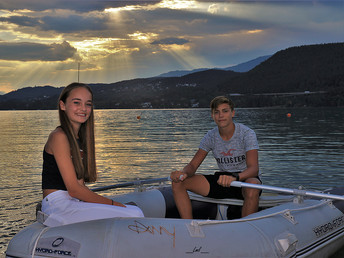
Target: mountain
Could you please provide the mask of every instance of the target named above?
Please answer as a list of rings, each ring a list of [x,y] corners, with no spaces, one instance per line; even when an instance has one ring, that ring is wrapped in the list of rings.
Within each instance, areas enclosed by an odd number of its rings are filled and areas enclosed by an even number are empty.
[[[217,68],[215,69],[224,70],[229,70],[237,72],[246,72],[252,69],[256,66],[270,57],[272,55],[266,55],[268,56],[264,56],[256,58],[247,62],[242,63],[237,65],[226,68]],[[158,75],[158,76],[155,77],[179,77],[187,75],[192,73],[199,72],[207,70],[209,70],[209,68],[198,68],[200,69],[186,70],[180,70],[172,71]]]
[[[272,56],[270,55],[265,55],[267,56],[262,56],[252,60],[233,66],[223,69],[225,70],[229,70],[237,72],[247,72],[251,70]]]
[[[50,86],[46,86],[40,87],[34,86],[36,87],[28,87],[15,91],[13,91],[7,94],[6,93],[2,99],[3,100],[9,100],[7,101],[16,100],[23,100],[30,99],[38,97],[39,98],[47,98],[51,96],[52,94],[56,95],[55,94],[59,95],[61,89]],[[37,96],[38,91],[39,91],[39,95]]]
[[[344,43],[323,44],[292,47],[279,51],[247,72],[238,72],[220,69],[210,69],[191,73],[178,77],[156,77],[141,79],[136,79],[107,84],[89,84],[93,91],[96,108],[175,108],[208,107],[210,100],[217,95],[226,95],[233,99],[238,107],[301,106],[344,106]],[[55,109],[58,96],[62,89],[48,86],[42,87],[28,87],[0,96],[0,109]]]
[[[50,86],[45,86],[41,87],[37,86],[34,87],[28,87],[17,90],[0,96],[0,110],[13,109],[20,109],[18,110],[27,109],[52,109],[56,108],[57,104],[57,100],[62,89]]]
[[[344,106],[344,43],[332,43],[330,44],[324,44],[292,47],[278,52],[268,59],[253,69],[232,79],[229,83],[223,83],[217,87],[220,92],[237,92],[243,94],[249,95],[254,106],[272,106],[284,103],[283,105],[322,106]],[[246,98],[246,106],[251,106]],[[281,98],[285,98],[285,102],[281,102]],[[287,99],[286,93],[290,93]]]
[[[209,70],[209,68],[198,68],[200,69],[186,70],[178,70],[172,71],[165,73],[161,74],[155,77],[180,77],[191,73],[198,72],[202,71]]]

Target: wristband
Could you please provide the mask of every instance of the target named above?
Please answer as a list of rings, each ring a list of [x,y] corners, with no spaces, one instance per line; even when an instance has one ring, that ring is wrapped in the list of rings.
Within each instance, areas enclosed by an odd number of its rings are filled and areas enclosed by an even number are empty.
[[[240,181],[240,178],[239,173],[232,173],[232,176],[236,178],[236,181]]]
[[[236,174],[236,181],[240,181],[240,177],[239,174]]]

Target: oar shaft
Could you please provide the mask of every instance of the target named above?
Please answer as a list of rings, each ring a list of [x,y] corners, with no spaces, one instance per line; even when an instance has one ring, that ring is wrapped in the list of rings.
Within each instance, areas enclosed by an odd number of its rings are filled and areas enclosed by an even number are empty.
[[[230,186],[239,187],[245,187],[258,189],[272,191],[284,193],[286,193],[294,195],[307,196],[323,198],[327,199],[344,200],[344,196],[323,193],[310,191],[305,190],[295,189],[286,188],[278,187],[263,185],[246,183],[238,181],[233,181]]]
[[[143,180],[137,180],[129,182],[116,184],[107,186],[100,187],[92,189],[94,192],[107,190],[112,189],[127,187],[135,185],[141,185],[146,184],[157,183],[167,181],[169,180],[169,176],[164,178],[147,179]]]

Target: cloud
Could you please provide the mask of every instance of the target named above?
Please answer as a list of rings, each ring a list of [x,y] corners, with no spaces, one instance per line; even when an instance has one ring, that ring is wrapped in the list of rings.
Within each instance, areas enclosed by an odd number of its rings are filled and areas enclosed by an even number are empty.
[[[39,25],[39,20],[36,18],[29,17],[25,16],[12,16],[8,17],[0,17],[0,22],[6,22],[15,24],[21,26],[35,26]]]
[[[70,15],[67,17],[60,17],[46,16],[41,19],[42,23],[41,28],[44,30],[53,30],[60,33],[64,33],[77,32],[91,30],[97,31],[101,30],[105,30],[107,28],[106,23],[106,18],[94,17],[85,16],[77,15]]]
[[[33,11],[43,11],[55,9],[64,9],[73,10],[79,12],[102,11],[107,8],[119,7],[123,7],[129,5],[141,5],[141,6],[154,3],[160,2],[161,1],[147,0],[123,0],[119,1],[109,0],[29,0],[1,0],[0,5],[0,9],[5,10],[14,11],[20,9],[25,9]]]
[[[18,43],[14,43],[0,42],[0,59],[4,60],[19,61],[63,61],[73,57],[77,50],[68,43],[65,41],[60,44],[54,43],[49,45],[45,44],[33,43],[26,42]]]
[[[190,1],[166,0],[162,1],[144,0],[137,1],[131,0],[0,0],[0,91],[6,91],[14,87],[43,84],[59,85],[68,83],[71,79],[75,79],[80,61],[82,80],[86,82],[109,82],[140,77],[148,77],[171,70],[192,69],[207,67],[226,67],[250,60],[259,56],[272,54],[279,50],[292,46],[309,44],[333,42],[343,42],[343,1],[315,0],[311,1],[279,0],[258,1],[244,0],[222,0],[216,1],[202,0]]]
[[[76,12],[66,4],[65,10],[57,9],[50,9],[42,13],[32,11],[22,12],[16,15],[0,17],[0,21],[17,25],[16,30],[26,34],[34,34],[44,38],[44,33],[59,33],[66,40],[70,41],[72,36],[81,38],[88,37],[107,37],[125,38],[129,35],[138,31],[144,33],[154,33],[159,34],[160,38],[177,38],[176,43],[163,42],[159,43],[153,42],[153,44],[183,44],[187,43],[180,40],[181,36],[187,35],[192,36],[197,36],[226,33],[242,29],[258,29],[262,29],[263,25],[251,20],[244,20],[240,18],[223,15],[214,15],[208,12],[200,12],[159,8],[155,9],[156,6],[151,5],[150,8],[136,8],[132,10],[123,9],[112,12],[102,12],[96,11],[85,13]],[[118,1],[104,1],[109,8],[118,5]],[[140,1],[141,5],[143,2],[152,4],[156,1]],[[128,4],[137,2],[134,1],[125,1]],[[71,1],[72,5],[76,1]],[[21,8],[25,8],[24,4]],[[160,28],[164,28],[163,32]]]
[[[219,12],[219,8],[217,4],[211,4],[208,8],[208,12],[213,14],[217,14]]]
[[[188,40],[181,38],[164,38],[166,39],[156,40],[151,43],[153,45],[170,45],[174,44],[179,45],[183,45],[189,42]]]
[[[52,16],[35,17],[23,16],[25,15],[19,16],[18,15],[5,17],[0,17],[0,22],[5,22],[25,27],[35,27],[35,28],[43,31],[47,31],[51,30],[60,33],[67,33],[84,31],[91,30],[103,30],[107,29],[107,17],[101,17],[95,16],[95,17],[84,15],[68,14],[64,14],[66,15]]]

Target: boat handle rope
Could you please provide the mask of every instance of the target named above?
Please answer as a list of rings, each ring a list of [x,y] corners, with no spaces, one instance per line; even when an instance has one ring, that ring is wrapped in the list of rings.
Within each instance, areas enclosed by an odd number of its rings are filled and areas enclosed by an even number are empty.
[[[195,225],[201,226],[217,224],[236,223],[237,222],[245,222],[259,220],[265,218],[267,218],[278,215],[282,215],[286,213],[301,211],[318,208],[318,207],[332,203],[332,201],[330,200],[326,200],[311,206],[300,208],[291,209],[287,209],[273,213],[253,218],[248,218],[229,220],[220,221],[214,220],[198,221],[194,220],[190,223],[195,226],[197,226]]]
[[[37,247],[38,243],[38,242],[40,239],[43,233],[44,233],[49,230],[49,226],[48,228],[47,226],[43,228],[40,232],[38,236],[35,241],[32,252],[32,256],[30,257],[34,258],[35,254],[35,251]]]

